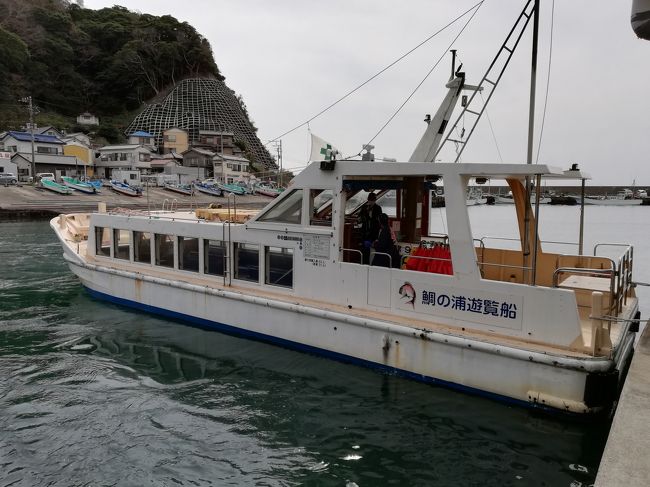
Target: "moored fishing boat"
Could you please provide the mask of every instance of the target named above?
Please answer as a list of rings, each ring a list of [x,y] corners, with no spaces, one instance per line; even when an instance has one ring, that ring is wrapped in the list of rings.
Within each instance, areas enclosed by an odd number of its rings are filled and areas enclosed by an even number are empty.
[[[246,190],[242,187],[238,185],[234,184],[218,183],[215,184],[225,193],[229,193],[238,195],[242,195],[246,194]]]
[[[196,190],[202,193],[207,194],[213,196],[219,196],[217,197],[223,196],[222,190],[214,184],[211,184],[195,182],[193,185]]]
[[[75,190],[85,193],[90,194],[95,194],[101,191],[96,187],[97,186],[79,180],[75,178],[64,176],[61,178],[64,183],[64,185]]]
[[[53,179],[43,178],[40,182],[41,187],[50,191],[60,194],[68,195],[73,193],[74,189],[68,187],[64,185],[57,183]]]
[[[142,191],[139,187],[132,186],[126,183],[114,180],[110,180],[110,185],[113,190],[119,193],[129,196],[135,197],[142,196]]]
[[[275,198],[283,191],[281,189],[265,184],[261,183],[254,186],[255,193]]]
[[[190,196],[194,194],[194,189],[192,185],[185,185],[173,183],[165,183],[163,188],[176,193],[185,195]]]

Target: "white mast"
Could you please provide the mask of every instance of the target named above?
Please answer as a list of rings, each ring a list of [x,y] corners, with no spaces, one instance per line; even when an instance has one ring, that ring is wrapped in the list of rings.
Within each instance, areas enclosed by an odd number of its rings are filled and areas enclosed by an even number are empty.
[[[428,114],[425,120],[428,124],[427,128],[410,158],[408,162],[435,162],[435,157],[452,113],[456,105],[457,101],[463,90],[468,91],[475,91],[480,88],[465,84],[465,73],[460,72],[461,65],[456,72],[455,65],[456,50],[451,50],[452,54],[452,70],[450,80],[446,85],[448,92],[433,118],[431,120]]]

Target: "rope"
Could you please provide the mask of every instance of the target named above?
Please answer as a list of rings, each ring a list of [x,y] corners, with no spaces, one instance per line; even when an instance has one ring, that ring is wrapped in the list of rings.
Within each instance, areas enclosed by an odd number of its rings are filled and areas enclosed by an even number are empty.
[[[541,124],[536,157],[535,164],[537,164],[539,158],[545,122],[545,118],[547,107],[549,88],[550,84],[551,66],[553,46],[554,15],[555,0],[552,1],[551,18],[550,43],[549,50],[548,68],[546,84],[546,90]],[[537,11],[534,15],[538,15]]]
[[[402,55],[365,81],[351,90],[322,110],[310,118],[291,129],[274,138],[267,141],[266,144],[273,142],[291,133],[309,123],[320,116],[325,113],[345,99],[379,76],[429,41],[457,22],[471,11],[480,7],[484,0],[482,0],[461,14],[446,25],[428,37],[413,48]]]
[[[474,11],[468,20],[457,35],[454,38],[437,61],[411,93],[398,108],[393,115],[389,118],[375,135],[368,141],[366,145],[371,144],[382,132],[414,95],[442,60],[449,50],[464,31],[479,10],[483,2],[483,0],[473,7]]]
[[[485,110],[486,117],[489,125],[490,129],[499,157],[500,162],[503,163],[503,159],[501,154],[493,127],[486,107]],[[485,101],[483,97],[482,93],[479,92],[480,95],[483,103],[485,106]]]

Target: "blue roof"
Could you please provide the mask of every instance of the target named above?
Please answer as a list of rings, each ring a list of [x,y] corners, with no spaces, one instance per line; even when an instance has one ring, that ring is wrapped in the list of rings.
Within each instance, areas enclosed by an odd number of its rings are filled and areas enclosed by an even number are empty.
[[[34,141],[37,142],[44,143],[59,144],[64,145],[64,142],[55,136],[46,135],[42,134],[34,134]],[[31,134],[27,132],[8,131],[5,136],[10,136],[19,141],[27,142],[31,142]]]
[[[141,137],[147,137],[152,138],[155,136],[145,131],[140,130],[130,134],[130,136]]]

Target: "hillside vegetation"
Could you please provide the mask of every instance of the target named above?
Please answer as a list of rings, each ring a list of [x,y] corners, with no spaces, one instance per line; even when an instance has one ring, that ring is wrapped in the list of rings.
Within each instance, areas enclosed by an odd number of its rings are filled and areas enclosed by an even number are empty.
[[[206,76],[224,80],[214,60],[209,42],[190,25],[167,15],[159,17],[132,12],[120,6],[98,10],[85,9],[63,0],[0,0],[0,78],[0,130],[19,128],[26,120],[25,110],[17,101],[30,94],[41,111],[39,125],[46,123],[72,124],[75,116],[87,110],[100,117],[106,138],[113,139],[128,119],[143,103],[183,78]]]

